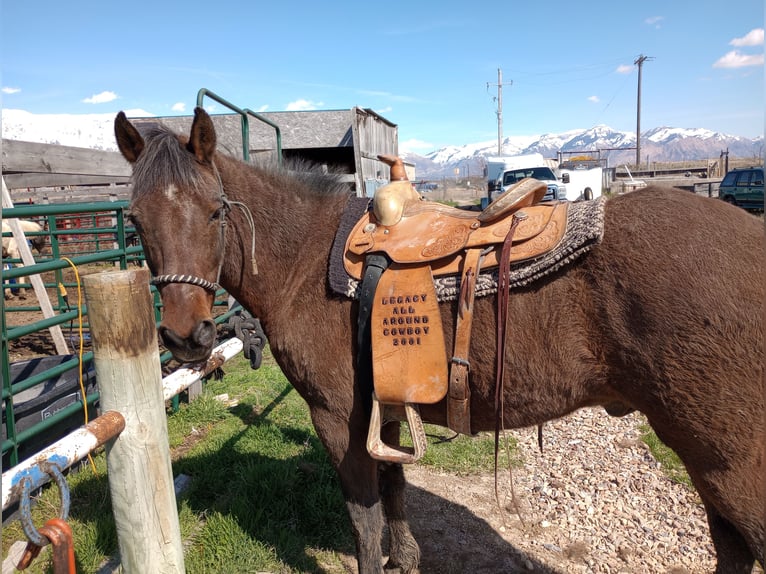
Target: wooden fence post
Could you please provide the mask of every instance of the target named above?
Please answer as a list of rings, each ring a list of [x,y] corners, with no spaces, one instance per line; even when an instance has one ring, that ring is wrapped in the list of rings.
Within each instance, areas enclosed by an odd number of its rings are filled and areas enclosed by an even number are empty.
[[[138,268],[126,271],[112,271],[85,276],[84,281],[94,354],[94,362],[102,410],[118,410],[125,417],[125,429],[107,451],[108,476],[123,570],[128,574],[156,573],[161,574],[183,574],[184,562],[168,442],[167,423],[163,397],[161,372],[148,269]]]

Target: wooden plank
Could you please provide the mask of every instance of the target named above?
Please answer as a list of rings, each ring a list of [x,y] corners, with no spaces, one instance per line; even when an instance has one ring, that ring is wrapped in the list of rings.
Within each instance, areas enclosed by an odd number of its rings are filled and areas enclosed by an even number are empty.
[[[30,266],[36,264],[23,232],[21,229],[17,219],[10,218],[6,220],[10,228],[17,243],[22,260],[25,266]],[[43,314],[46,319],[54,316],[55,314],[46,289],[39,274],[29,275],[29,277]],[[70,353],[59,324],[49,328],[49,332],[55,345],[57,353],[62,356]],[[10,196],[3,178],[2,183],[2,205],[5,209],[13,207]]]
[[[122,176],[127,177],[131,176],[131,167],[119,152],[114,152],[74,147],[4,139],[2,143],[2,172],[22,172]]]
[[[61,190],[61,191],[46,189],[15,190],[10,193],[14,204],[35,203],[52,203],[59,204],[63,203],[109,201],[128,200],[130,199],[131,192],[129,187],[119,187],[115,188],[102,188],[71,190]]]
[[[11,191],[18,189],[37,187],[57,187],[70,186],[99,185],[107,185],[115,183],[126,184],[129,180],[128,176],[89,175],[73,174],[55,174],[31,173],[28,172],[24,173],[4,173],[6,185]]]

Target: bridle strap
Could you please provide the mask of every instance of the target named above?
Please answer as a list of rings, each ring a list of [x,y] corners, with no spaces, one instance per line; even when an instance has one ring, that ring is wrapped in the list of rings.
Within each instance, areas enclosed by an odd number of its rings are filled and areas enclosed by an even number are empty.
[[[258,275],[258,269],[255,257],[255,229],[253,217],[249,209],[244,203],[228,199],[224,191],[222,179],[215,163],[213,161],[212,167],[218,181],[220,193],[220,197],[226,212],[222,218],[222,224],[221,228],[222,238],[222,248],[225,248],[223,235],[225,232],[225,227],[226,223],[225,214],[231,211],[233,205],[241,209],[250,228],[251,234],[251,268],[254,275]],[[223,254],[222,254],[218,272],[217,282],[220,279],[221,268],[223,263]]]

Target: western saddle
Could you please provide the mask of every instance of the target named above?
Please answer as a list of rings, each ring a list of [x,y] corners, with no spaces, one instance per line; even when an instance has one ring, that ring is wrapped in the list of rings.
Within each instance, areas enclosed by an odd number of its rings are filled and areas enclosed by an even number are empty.
[[[371,419],[367,442],[368,451],[376,459],[404,463],[415,462],[425,453],[426,440],[417,405],[437,403],[446,397],[448,427],[462,434],[472,434],[470,418],[469,353],[476,281],[480,272],[494,268],[498,269],[498,356],[503,357],[504,330],[508,291],[507,275],[511,263],[534,258],[554,248],[561,240],[566,229],[567,202],[539,203],[546,192],[546,183],[531,179],[523,180],[497,198],[480,213],[423,200],[409,182],[401,158],[382,155],[378,158],[391,167],[391,183],[376,190],[371,207],[353,227],[344,249],[344,267],[350,276],[362,282],[362,293],[368,293],[370,302],[360,305],[360,330],[368,329],[371,343],[373,386]],[[452,354],[447,353],[433,278],[448,275],[459,276],[460,289]],[[414,447],[385,444],[381,439],[381,426],[387,422],[407,420]],[[502,386],[502,360],[498,360],[498,385]],[[371,255],[384,263],[371,265]],[[376,274],[369,271],[377,266],[381,268]]]

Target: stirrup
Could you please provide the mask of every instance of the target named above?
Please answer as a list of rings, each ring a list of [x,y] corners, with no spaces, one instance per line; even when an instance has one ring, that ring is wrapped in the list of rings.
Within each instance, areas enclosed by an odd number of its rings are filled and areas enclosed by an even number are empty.
[[[371,457],[378,460],[403,464],[409,464],[418,461],[426,451],[426,439],[423,425],[417,404],[407,403],[403,405],[380,404],[374,392],[372,398],[372,410],[367,441],[367,449]],[[398,445],[387,445],[381,439],[381,429],[383,424],[392,421],[402,421],[406,419],[414,446],[410,447]],[[407,417],[402,417],[402,405]]]

